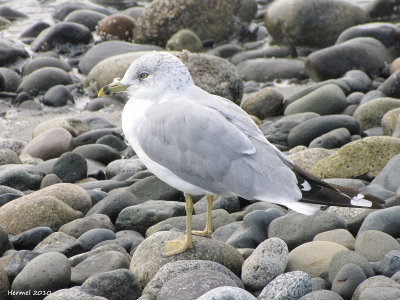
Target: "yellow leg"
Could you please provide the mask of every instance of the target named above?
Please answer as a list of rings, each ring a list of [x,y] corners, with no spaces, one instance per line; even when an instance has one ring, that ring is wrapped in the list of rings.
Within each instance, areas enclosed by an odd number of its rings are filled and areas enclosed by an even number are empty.
[[[214,197],[213,195],[206,194],[207,206],[207,216],[205,229],[202,231],[192,231],[192,234],[200,236],[209,237],[211,237],[212,229],[212,205]]]
[[[184,252],[188,248],[192,247],[193,242],[192,241],[192,235],[191,231],[192,225],[192,218],[193,204],[191,196],[185,192],[184,196],[186,201],[185,203],[186,215],[186,232],[185,236],[169,241],[164,241],[165,249],[164,256],[170,256]]]

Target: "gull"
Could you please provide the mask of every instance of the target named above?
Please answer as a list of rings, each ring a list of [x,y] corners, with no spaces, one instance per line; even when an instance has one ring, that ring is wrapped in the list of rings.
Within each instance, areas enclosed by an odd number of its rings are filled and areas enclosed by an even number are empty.
[[[131,96],[125,105],[122,114],[122,129],[127,140],[146,167],[163,181],[184,193],[186,216],[186,233],[183,237],[165,242],[165,256],[178,254],[193,246],[192,234],[209,237],[212,232],[212,205],[214,197],[221,195],[233,195],[250,200],[259,200],[279,204],[302,214],[311,215],[321,207],[328,205],[379,208],[383,206],[383,201],[371,195],[363,195],[354,190],[328,184],[298,167],[285,155],[266,139],[261,131],[245,111],[229,100],[209,93],[195,85],[187,68],[176,56],[169,53],[153,51],[134,60],[121,80],[116,80],[101,89],[98,96],[127,91]],[[203,231],[191,231],[191,222],[193,207],[192,195],[205,195],[207,200],[207,211],[206,226]]]

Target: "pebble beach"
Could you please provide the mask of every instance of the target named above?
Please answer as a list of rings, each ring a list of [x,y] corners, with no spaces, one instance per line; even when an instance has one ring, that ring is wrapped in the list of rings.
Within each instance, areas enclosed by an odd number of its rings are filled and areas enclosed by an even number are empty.
[[[70,1],[66,0],[1,0],[0,5],[0,300],[91,300],[383,300],[400,299],[400,9],[396,1],[288,0],[231,0],[221,1],[155,0],[151,1],[117,0]],[[303,169],[329,183],[354,188],[385,200],[385,209],[325,207],[309,217],[275,204],[231,196],[221,196],[214,199],[212,215],[213,233],[211,238],[194,236],[194,246],[181,254],[165,257],[164,242],[184,235],[186,213],[183,193],[166,184],[149,171],[126,141],[121,126],[121,113],[128,96],[125,92],[97,98],[98,90],[121,76],[135,59],[151,51],[170,51],[186,65],[196,85],[210,93],[224,97],[240,106],[252,117],[267,139]],[[194,197],[193,230],[203,230],[206,218],[206,197]]]

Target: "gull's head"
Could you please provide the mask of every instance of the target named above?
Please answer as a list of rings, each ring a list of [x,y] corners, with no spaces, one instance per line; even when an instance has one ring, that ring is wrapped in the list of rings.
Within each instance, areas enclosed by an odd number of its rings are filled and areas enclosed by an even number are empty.
[[[127,91],[133,94],[137,91],[143,89],[152,90],[156,89],[160,91],[178,91],[193,84],[190,74],[185,65],[175,56],[167,52],[158,52],[154,51],[136,59],[130,66],[121,80],[117,80],[103,87],[97,96],[107,95],[118,92]]]

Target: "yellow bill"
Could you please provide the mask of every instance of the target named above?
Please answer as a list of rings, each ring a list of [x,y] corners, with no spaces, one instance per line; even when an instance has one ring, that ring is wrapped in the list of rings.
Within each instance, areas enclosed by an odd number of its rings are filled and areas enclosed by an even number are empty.
[[[106,85],[99,91],[98,96],[99,97],[101,97],[105,95],[108,95],[119,92],[126,91],[129,86],[128,85],[124,85],[119,81],[115,81],[111,83]]]

